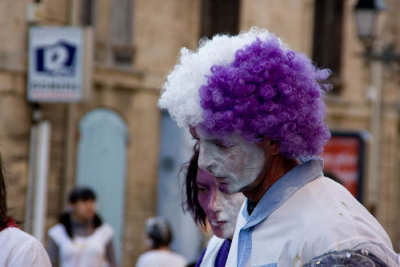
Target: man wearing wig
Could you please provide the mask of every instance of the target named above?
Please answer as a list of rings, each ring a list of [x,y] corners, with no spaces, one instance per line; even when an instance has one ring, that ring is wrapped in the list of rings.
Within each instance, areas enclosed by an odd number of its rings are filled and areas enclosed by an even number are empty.
[[[198,140],[200,152],[197,165],[215,177],[219,190],[226,193],[242,192],[247,198],[240,210],[233,239],[226,266],[302,266],[317,257],[330,252],[361,249],[368,254],[380,259],[388,266],[399,266],[388,235],[373,216],[342,186],[323,175],[323,161],[318,157],[330,136],[328,128],[324,121],[325,113],[324,92],[330,88],[327,81],[330,71],[316,68],[306,56],[292,51],[275,36],[267,31],[254,28],[237,36],[217,35],[211,40],[202,40],[197,52],[182,48],[179,62],[168,76],[158,106],[168,110],[179,126],[188,127],[194,138]]]

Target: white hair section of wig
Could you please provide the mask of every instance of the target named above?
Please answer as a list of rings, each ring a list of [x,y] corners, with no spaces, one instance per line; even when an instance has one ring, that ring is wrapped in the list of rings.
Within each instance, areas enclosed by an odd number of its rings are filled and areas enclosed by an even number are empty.
[[[177,123],[179,127],[195,126],[203,121],[202,114],[202,109],[200,103],[199,88],[207,83],[207,76],[211,75],[211,67],[214,65],[226,65],[230,64],[234,61],[236,52],[240,49],[252,43],[258,38],[264,41],[268,39],[272,35],[266,30],[253,27],[248,31],[235,36],[221,35],[217,35],[210,39],[200,39],[198,51],[192,51],[186,48],[181,49],[178,63],[167,77],[167,80],[162,89],[161,97],[158,102],[159,107],[168,111],[171,116]]]

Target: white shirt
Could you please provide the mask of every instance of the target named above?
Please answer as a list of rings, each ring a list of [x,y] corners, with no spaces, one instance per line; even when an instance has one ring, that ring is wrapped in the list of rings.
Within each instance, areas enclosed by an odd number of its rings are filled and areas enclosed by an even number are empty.
[[[214,266],[216,258],[220,249],[223,244],[225,240],[225,239],[218,238],[217,236],[213,236],[208,243],[206,249],[204,256],[200,265],[200,267],[205,267]]]
[[[43,246],[38,240],[26,233],[19,229],[15,227],[8,227],[0,232],[0,267],[17,267],[21,266],[26,267],[52,267],[48,256]]]
[[[184,257],[178,254],[168,250],[151,250],[142,254],[138,259],[135,267],[185,267],[187,263]]]
[[[60,262],[61,267],[100,267],[107,266],[105,255],[106,255],[105,250],[107,244],[113,236],[113,229],[108,224],[103,224],[94,231],[91,235],[83,237],[84,236],[76,236],[71,240],[62,224],[58,224],[49,229],[49,236],[52,238],[59,248]]]
[[[250,216],[247,211],[247,200],[239,213],[235,232],[226,266],[283,266],[301,266],[314,258],[330,251],[349,249],[365,248],[390,266],[399,266],[388,235],[377,221],[344,187],[328,178],[320,177],[322,173],[322,161],[312,160],[293,169],[274,184],[264,195]]]

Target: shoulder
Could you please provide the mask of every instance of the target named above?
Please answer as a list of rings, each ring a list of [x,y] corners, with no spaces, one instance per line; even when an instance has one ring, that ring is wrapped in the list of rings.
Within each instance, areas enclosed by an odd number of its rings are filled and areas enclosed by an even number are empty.
[[[167,254],[168,256],[166,257],[170,258],[172,264],[170,265],[177,266],[182,266],[182,267],[186,266],[187,262],[185,258],[181,255],[177,253],[170,251],[168,251]]]
[[[174,252],[170,251],[164,251],[152,250],[142,254],[138,259],[136,267],[147,266],[156,266],[160,264],[161,263],[168,263],[172,266],[180,267],[181,266],[185,266],[187,262],[186,259],[182,256]]]
[[[114,231],[112,227],[108,224],[104,223],[96,229],[96,233],[97,232],[102,236],[103,240],[105,240],[107,242],[112,239],[114,235]]]
[[[343,234],[347,234],[353,236],[359,234],[362,229],[369,229],[384,231],[375,218],[366,210],[364,206],[355,199],[346,188],[334,181],[325,177],[321,177],[307,184],[300,189],[275,212],[279,219],[284,218],[286,222],[294,223],[303,231],[310,230],[309,234],[313,233],[317,235],[322,234],[326,236],[328,230],[337,230]]]
[[[186,259],[181,255],[177,253],[173,252],[171,252],[172,256],[179,262],[183,263],[184,264],[186,263]]]
[[[326,218],[328,223],[335,219],[341,219],[340,215],[357,212],[365,215],[369,214],[361,204],[341,185],[328,178],[322,177],[314,180],[305,185],[289,198],[280,208],[276,210],[276,213],[289,216],[296,216],[298,221],[300,220],[307,225],[312,222]]]
[[[70,238],[67,233],[65,228],[64,225],[60,224],[56,224],[56,225],[52,227],[48,230],[48,234],[51,239],[59,246],[68,240],[70,240]]]
[[[140,255],[137,261],[137,267],[142,266],[147,266],[153,262],[153,258],[158,256],[157,255],[155,252],[156,251],[147,251]]]
[[[10,227],[0,232],[3,240],[3,238],[6,238],[9,243],[10,241],[10,244],[23,244],[27,243],[31,244],[37,244],[41,245],[41,244],[37,239],[16,227]]]
[[[114,232],[114,231],[111,225],[107,224],[108,223],[104,223],[98,228],[105,232],[110,233],[108,234],[113,234]]]
[[[57,234],[61,232],[64,232],[65,231],[65,227],[61,224],[59,224],[61,223],[57,224],[52,227],[48,230],[48,234],[51,235]]]
[[[303,233],[299,241],[303,250],[304,255],[308,258],[322,254],[330,250],[336,250],[351,249],[365,242],[372,242],[391,250],[392,246],[391,242],[386,232],[375,218],[366,210],[364,206],[355,199],[346,188],[334,181],[326,177],[322,177],[311,182],[301,189],[298,196],[294,196],[292,203],[298,209],[297,216],[297,222]]]
[[[11,227],[1,232],[7,235],[7,243],[8,251],[10,259],[10,266],[50,266],[50,262],[47,254],[41,242],[32,236],[28,234],[17,228]]]

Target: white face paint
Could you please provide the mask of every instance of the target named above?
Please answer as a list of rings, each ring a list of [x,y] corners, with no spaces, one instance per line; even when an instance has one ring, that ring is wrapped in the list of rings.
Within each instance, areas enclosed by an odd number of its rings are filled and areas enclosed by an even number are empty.
[[[198,192],[198,200],[210,224],[215,235],[221,238],[228,239],[232,239],[235,229],[237,216],[241,206],[245,198],[242,193],[226,194],[218,190],[216,182],[213,176],[212,176],[206,171],[198,169],[196,181]]]
[[[265,159],[264,151],[256,145],[247,141],[237,134],[233,134],[223,139],[214,137],[209,135],[199,127],[195,127],[195,136],[199,141],[200,152],[199,157],[198,164],[201,169],[208,170],[214,177],[218,185],[219,190],[225,193],[234,193],[242,191],[256,180],[264,167]]]

